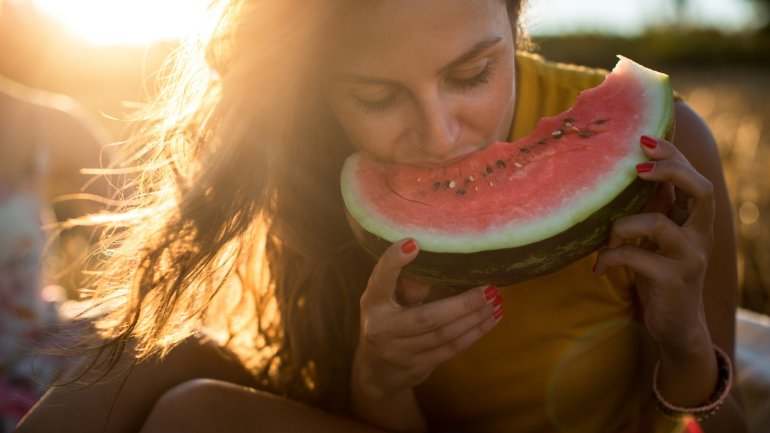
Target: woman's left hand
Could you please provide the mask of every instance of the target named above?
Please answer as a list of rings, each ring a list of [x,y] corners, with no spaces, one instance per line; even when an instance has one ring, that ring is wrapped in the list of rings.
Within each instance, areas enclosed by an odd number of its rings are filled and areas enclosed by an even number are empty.
[[[620,218],[614,222],[606,249],[599,253],[595,269],[596,274],[603,274],[610,266],[625,266],[634,271],[636,286],[643,310],[644,324],[653,339],[663,347],[682,349],[709,338],[705,317],[702,292],[713,243],[713,225],[715,213],[714,189],[712,183],[698,172],[674,145],[665,140],[642,136],[641,147],[652,161],[636,165],[638,175],[642,180],[660,182],[646,212]]]

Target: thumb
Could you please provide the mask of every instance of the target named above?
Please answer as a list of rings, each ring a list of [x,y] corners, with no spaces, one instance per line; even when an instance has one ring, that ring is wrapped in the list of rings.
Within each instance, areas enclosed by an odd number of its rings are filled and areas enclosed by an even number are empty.
[[[398,298],[400,304],[407,306],[419,304],[427,298],[430,292],[431,287],[429,284],[421,283],[401,276],[401,288]]]
[[[414,239],[408,238],[396,242],[386,249],[377,262],[370,276],[364,296],[368,299],[377,302],[396,302],[396,288],[401,269],[414,259],[417,255],[419,250],[418,244]]]

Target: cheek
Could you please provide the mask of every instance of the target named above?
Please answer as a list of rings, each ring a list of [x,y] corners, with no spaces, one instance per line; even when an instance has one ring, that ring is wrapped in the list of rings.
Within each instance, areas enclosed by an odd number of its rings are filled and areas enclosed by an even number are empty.
[[[506,128],[512,120],[514,97],[513,74],[507,71],[497,77],[493,85],[489,86],[475,101],[466,112],[470,119],[469,123],[477,133],[486,138],[499,138],[499,133],[507,134]]]
[[[392,155],[393,149],[391,144],[394,140],[392,136],[395,129],[392,125],[392,121],[383,115],[371,116],[352,106],[344,103],[336,104],[330,104],[333,113],[346,137],[352,146],[357,150],[362,150],[370,153],[382,158],[388,158]]]

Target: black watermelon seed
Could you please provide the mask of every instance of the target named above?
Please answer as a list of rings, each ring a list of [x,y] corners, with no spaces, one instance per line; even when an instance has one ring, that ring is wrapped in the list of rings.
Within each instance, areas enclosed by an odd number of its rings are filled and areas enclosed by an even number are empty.
[[[505,162],[501,160],[497,160],[496,163],[496,164],[499,168],[504,169],[506,166]]]
[[[529,153],[531,151],[530,148],[526,147],[522,147],[524,148],[520,148],[520,152],[523,153]]]
[[[487,165],[485,169],[485,173],[488,174],[494,173],[493,172],[494,170],[492,166],[491,165]]]
[[[439,182],[435,182],[433,186],[433,190],[437,190],[441,188],[441,183]]]
[[[584,138],[588,138],[594,135],[595,133],[591,131],[587,130],[580,130],[578,134],[579,137]]]

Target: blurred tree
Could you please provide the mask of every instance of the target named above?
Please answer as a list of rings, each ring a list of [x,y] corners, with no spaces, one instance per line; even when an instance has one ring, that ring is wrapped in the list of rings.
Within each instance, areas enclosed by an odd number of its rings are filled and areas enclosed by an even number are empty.
[[[686,23],[686,11],[689,1],[690,0],[675,0],[675,9],[676,19],[678,23]]]
[[[757,15],[761,18],[759,19],[764,21],[760,26],[760,32],[770,35],[770,0],[749,0],[754,3],[757,9]]]
[[[764,33],[770,34],[770,0],[748,0],[756,6],[760,31]],[[681,25],[685,25],[689,23],[687,15],[689,7],[696,2],[689,0],[674,0],[674,10],[676,22]]]
[[[763,30],[765,34],[770,34],[770,0],[759,0],[762,5],[764,8],[765,25],[763,26]]]

